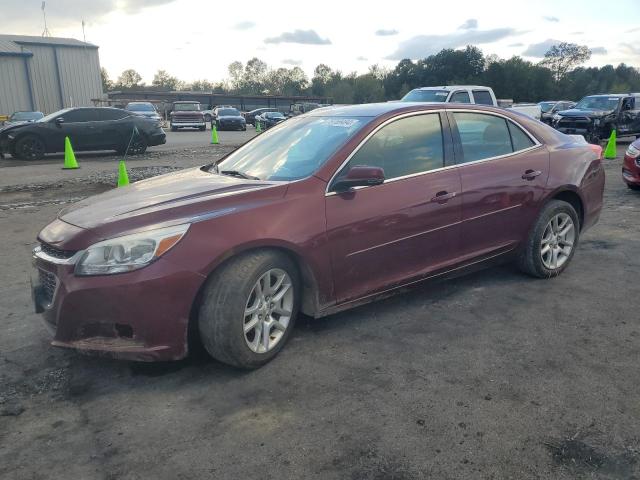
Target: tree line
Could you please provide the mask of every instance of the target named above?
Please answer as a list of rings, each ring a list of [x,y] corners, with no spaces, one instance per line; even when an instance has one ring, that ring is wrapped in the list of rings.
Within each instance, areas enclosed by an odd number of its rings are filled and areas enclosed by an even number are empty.
[[[592,56],[587,47],[569,43],[561,43],[550,48],[541,62],[534,63],[517,56],[505,60],[493,55],[485,55],[474,45],[461,50],[443,49],[438,53],[416,61],[408,59],[401,60],[394,68],[384,68],[377,65],[370,66],[367,73],[344,73],[325,64],[317,65],[310,80],[300,66],[271,68],[262,60],[254,57],[245,64],[236,60],[228,66],[228,79],[216,82],[202,79],[187,83],[161,69],[156,73],[149,87],[144,84],[139,73],[132,69],[125,70],[114,83],[105,70],[101,71],[104,91],[133,89],[202,91],[225,94],[264,95],[311,95],[332,98],[335,103],[364,103],[398,99],[415,87],[460,84],[478,84],[492,87],[497,97],[512,99],[517,102],[534,102],[550,99],[579,99],[585,95],[597,93],[623,93],[640,90],[640,70],[622,63],[615,67],[611,65],[584,68],[580,66]]]

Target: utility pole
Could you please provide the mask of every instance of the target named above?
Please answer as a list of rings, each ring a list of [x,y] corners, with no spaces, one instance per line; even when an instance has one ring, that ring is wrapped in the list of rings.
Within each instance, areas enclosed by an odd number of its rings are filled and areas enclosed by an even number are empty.
[[[45,12],[46,2],[42,1],[41,9],[43,14],[44,25],[44,29],[42,33],[42,37],[51,37],[50,31],[48,30],[46,18],[46,10]]]

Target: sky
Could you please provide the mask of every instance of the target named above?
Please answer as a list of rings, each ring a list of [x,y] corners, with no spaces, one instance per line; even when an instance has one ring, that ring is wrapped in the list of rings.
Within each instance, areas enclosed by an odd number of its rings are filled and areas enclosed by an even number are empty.
[[[372,63],[391,68],[402,58],[423,58],[444,48],[462,48],[468,44],[478,46],[485,55],[495,54],[502,58],[518,55],[537,63],[550,46],[563,41],[586,45],[593,50],[589,66],[624,63],[640,68],[640,0],[616,0],[611,7],[596,0],[573,0],[499,1],[455,0],[448,2],[404,1],[288,0],[221,2],[210,0],[47,0],[46,7],[48,28],[52,36],[83,39],[82,23],[84,19],[86,40],[99,46],[100,61],[114,81],[124,69],[135,68],[149,85],[156,70],[162,69],[187,82],[199,79],[218,81],[228,77],[228,64],[237,60],[244,62],[256,56],[274,68],[298,65],[311,77],[316,64],[323,63],[347,73],[354,71],[364,73]],[[0,0],[0,34],[41,35],[44,28],[40,0]]]

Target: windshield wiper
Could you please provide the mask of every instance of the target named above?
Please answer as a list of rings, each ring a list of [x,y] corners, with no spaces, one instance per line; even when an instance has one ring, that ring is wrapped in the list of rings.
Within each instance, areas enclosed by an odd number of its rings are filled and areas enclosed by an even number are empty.
[[[258,177],[252,176],[237,170],[222,170],[218,173],[225,175],[237,177],[245,179],[256,180],[260,180],[260,178]]]

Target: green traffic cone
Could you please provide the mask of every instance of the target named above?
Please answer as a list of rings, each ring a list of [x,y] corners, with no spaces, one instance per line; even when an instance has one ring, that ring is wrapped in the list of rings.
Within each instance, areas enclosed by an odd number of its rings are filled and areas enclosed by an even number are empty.
[[[610,136],[605,149],[604,156],[605,159],[615,159],[617,154],[616,149],[616,131],[617,130],[613,129]]]
[[[256,133],[261,133],[262,131],[261,124],[258,120],[258,122],[256,122]]]
[[[79,166],[76,160],[75,156],[69,137],[65,137],[64,165],[62,169],[78,169]]]
[[[117,187],[121,187],[128,186],[129,184],[129,180],[127,171],[126,166],[124,160],[119,161],[119,173],[118,178]]]
[[[219,141],[217,129],[215,124],[212,124],[211,135],[211,144],[219,144]]]

